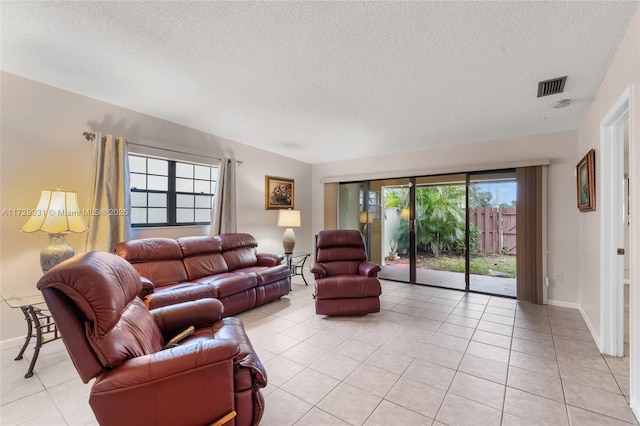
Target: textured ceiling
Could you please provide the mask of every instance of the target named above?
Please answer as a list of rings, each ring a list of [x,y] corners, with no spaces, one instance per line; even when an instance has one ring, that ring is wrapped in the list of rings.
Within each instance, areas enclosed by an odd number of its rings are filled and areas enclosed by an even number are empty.
[[[419,150],[437,146],[466,144],[574,129],[578,127],[637,6],[635,2],[109,2],[1,2],[1,66],[2,70],[310,163]],[[536,98],[538,81],[568,75],[564,94]],[[568,108],[553,109],[550,104],[566,97],[573,101]]]

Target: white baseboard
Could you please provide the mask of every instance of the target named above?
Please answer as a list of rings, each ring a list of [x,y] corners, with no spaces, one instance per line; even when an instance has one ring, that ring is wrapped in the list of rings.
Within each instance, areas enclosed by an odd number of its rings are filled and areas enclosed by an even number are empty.
[[[589,318],[586,314],[582,308],[578,308],[579,311],[588,328],[589,331],[600,352],[603,353],[603,350],[601,342],[598,331],[596,329],[591,322]]]
[[[559,300],[548,299],[546,304],[550,305],[560,307],[575,309],[579,309],[579,305],[577,303],[561,301]]]
[[[640,403],[638,400],[634,399],[632,399],[630,403],[630,407],[632,411],[636,418],[636,421],[640,421]]]
[[[8,339],[0,341],[0,350],[9,349],[9,348],[18,347],[22,346],[23,343],[24,345],[25,337],[16,337],[14,338]],[[35,339],[32,339],[32,342],[35,342]]]
[[[602,348],[598,332],[591,322],[588,317],[579,304],[575,303],[555,300],[548,299],[547,304],[549,305],[567,308],[577,309],[580,313],[587,326],[590,333],[600,351],[602,352]]]

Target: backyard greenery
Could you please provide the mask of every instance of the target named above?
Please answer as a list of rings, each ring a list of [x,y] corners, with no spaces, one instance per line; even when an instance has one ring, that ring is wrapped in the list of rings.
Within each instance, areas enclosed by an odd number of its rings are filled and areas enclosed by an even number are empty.
[[[416,228],[416,248],[423,268],[460,272],[465,272],[464,250],[465,246],[465,188],[460,185],[442,185],[438,186],[416,186],[415,224]],[[471,257],[470,264],[470,272],[474,274],[490,275],[492,271],[516,275],[516,256],[493,255],[481,257],[478,242],[480,231],[475,225],[471,224],[469,245]],[[389,188],[385,193],[385,208],[394,208],[400,217],[398,227],[391,237],[392,250],[409,247],[409,231],[408,218],[402,211],[408,211],[409,203],[409,188]],[[491,205],[492,197],[490,192],[481,190],[475,185],[471,185],[469,197],[471,207],[485,207]]]
[[[445,254],[460,254],[464,252],[465,230],[465,213],[464,209],[465,195],[464,187],[460,185],[443,185],[439,186],[417,186],[416,191],[416,242],[418,250],[431,253],[436,257]],[[395,207],[398,214],[409,207],[409,193],[408,188],[393,188],[385,192],[385,208]],[[393,242],[400,248],[408,246],[409,240],[408,229],[408,218],[401,215],[400,225],[392,237]],[[472,225],[470,229],[470,249],[473,255],[477,250],[479,229]],[[475,197],[486,201],[487,195],[472,186],[472,192]],[[492,197],[489,192],[488,197]]]
[[[516,275],[516,256],[494,255],[483,257],[472,257],[470,260],[470,274],[490,275],[492,271],[512,275]],[[465,272],[465,260],[464,256],[442,256],[440,257],[421,257],[421,262],[420,267],[435,270],[440,270],[456,272]]]

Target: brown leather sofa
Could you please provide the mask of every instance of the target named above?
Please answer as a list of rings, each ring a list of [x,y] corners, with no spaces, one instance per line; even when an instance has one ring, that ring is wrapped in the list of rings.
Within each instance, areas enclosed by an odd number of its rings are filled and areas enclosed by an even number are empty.
[[[100,425],[209,425],[225,418],[232,418],[230,425],[254,425],[259,423],[264,410],[264,400],[260,391],[267,383],[266,372],[246,335],[241,321],[236,318],[222,318],[223,306],[217,299],[206,299],[182,303],[149,311],[138,296],[142,286],[140,276],[129,263],[114,254],[103,252],[89,252],[74,257],[54,267],[41,278],[38,284],[73,362],[84,384],[95,378],[89,397],[90,405]],[[194,332],[176,345],[166,348],[167,341],[190,326],[194,326]]]
[[[115,253],[130,262],[153,291],[145,297],[145,302],[150,309],[190,300],[197,300],[203,298],[216,298],[224,304],[224,316],[233,315],[287,295],[291,286],[291,275],[289,267],[282,263],[283,256],[257,253],[258,244],[254,237],[245,233],[236,233],[214,236],[197,236],[174,239],[164,238],[150,238],[124,241],[116,246]]]
[[[380,312],[380,304],[379,297],[382,292],[380,283],[376,274],[381,270],[380,266],[367,260],[366,248],[362,234],[355,230],[323,230],[316,235],[316,242],[315,261],[311,269],[315,279],[315,302],[316,314],[331,315],[353,315]]]

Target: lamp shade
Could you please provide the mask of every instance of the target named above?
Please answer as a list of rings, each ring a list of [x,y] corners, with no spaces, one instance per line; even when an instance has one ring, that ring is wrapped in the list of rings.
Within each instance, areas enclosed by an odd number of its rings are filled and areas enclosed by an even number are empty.
[[[301,227],[301,220],[300,211],[292,210],[279,210],[277,224],[277,226],[282,227]]]
[[[87,231],[87,226],[80,213],[77,200],[77,192],[72,192],[42,190],[40,200],[34,212],[26,223],[20,229],[24,232],[31,233],[29,232],[41,231],[51,234],[62,234],[70,232],[81,233]]]
[[[359,213],[359,223],[362,224],[371,224],[373,221],[373,214],[366,211],[364,211]]]

